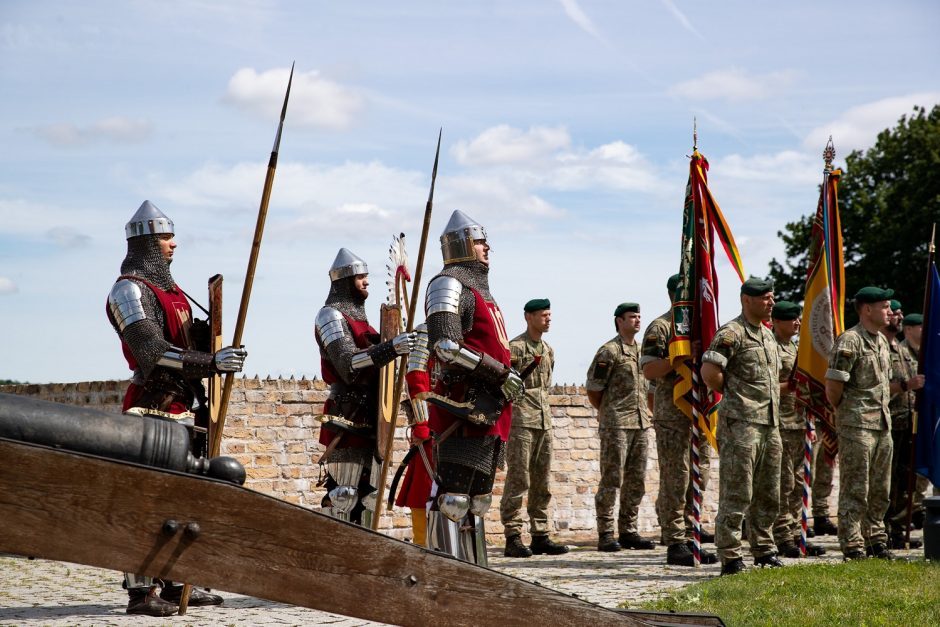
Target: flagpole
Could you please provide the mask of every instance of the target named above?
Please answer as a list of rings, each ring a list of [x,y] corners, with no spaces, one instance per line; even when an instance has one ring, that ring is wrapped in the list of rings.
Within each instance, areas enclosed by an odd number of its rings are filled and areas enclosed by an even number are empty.
[[[693,414],[691,436],[692,503],[693,510],[692,541],[693,565],[697,568],[701,566],[701,513],[702,501],[700,455],[700,428],[699,423],[701,416],[701,400],[706,392],[703,388],[700,377],[700,357],[694,360],[691,367],[692,379],[692,391],[693,399],[692,408]]]
[[[911,427],[909,451],[909,464],[907,482],[907,497],[905,521],[905,546],[910,549],[910,538],[913,513],[913,497],[916,486],[915,462],[916,452],[916,443],[919,417],[917,409],[923,393],[922,389],[915,392],[916,398],[915,406],[911,413]],[[928,248],[928,257],[922,314],[926,315],[931,301],[931,271],[934,261],[936,223],[933,223],[930,242]],[[924,374],[924,346],[928,331],[929,319],[925,318],[925,322],[920,346],[918,350],[918,374]]]

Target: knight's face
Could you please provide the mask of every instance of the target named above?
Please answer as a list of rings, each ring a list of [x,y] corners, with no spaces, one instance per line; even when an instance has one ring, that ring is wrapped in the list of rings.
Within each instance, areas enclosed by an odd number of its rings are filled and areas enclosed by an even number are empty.
[[[368,274],[358,274],[353,277],[353,282],[355,290],[359,293],[364,300],[369,296],[368,287],[369,287]]]
[[[482,263],[488,267],[489,265],[489,260],[488,255],[490,248],[486,240],[475,240],[473,249],[475,254],[476,260]]]
[[[158,241],[161,253],[164,259],[168,264],[172,262],[174,251],[177,246],[174,238],[174,234],[167,234],[158,234]]]

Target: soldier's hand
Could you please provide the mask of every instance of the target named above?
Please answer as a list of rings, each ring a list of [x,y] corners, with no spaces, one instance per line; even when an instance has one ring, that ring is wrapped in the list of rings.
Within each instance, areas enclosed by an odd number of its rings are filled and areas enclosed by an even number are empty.
[[[247,350],[242,347],[227,347],[217,351],[214,355],[214,364],[216,369],[220,372],[240,372],[243,368],[244,362],[247,355]]]
[[[925,376],[922,374],[917,374],[907,381],[908,390],[914,391],[923,388],[925,383]]]
[[[511,401],[515,400],[523,393],[523,381],[515,370],[510,369],[506,378],[502,383],[501,390],[506,398]]]
[[[400,334],[391,340],[393,348],[398,355],[407,355],[415,348],[417,341],[417,333],[413,331]]]

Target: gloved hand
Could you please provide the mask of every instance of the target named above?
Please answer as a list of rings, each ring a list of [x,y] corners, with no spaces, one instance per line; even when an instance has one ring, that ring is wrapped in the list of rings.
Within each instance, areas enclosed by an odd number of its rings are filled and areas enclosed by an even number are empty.
[[[501,389],[504,395],[509,401],[513,401],[520,397],[524,390],[523,381],[514,369],[510,369],[501,386]]]
[[[393,348],[398,355],[407,355],[415,348],[417,341],[417,333],[413,331],[399,334],[391,340]]]
[[[244,362],[247,355],[247,350],[243,347],[226,347],[221,349],[214,354],[214,365],[216,370],[220,372],[240,372],[243,368]]]

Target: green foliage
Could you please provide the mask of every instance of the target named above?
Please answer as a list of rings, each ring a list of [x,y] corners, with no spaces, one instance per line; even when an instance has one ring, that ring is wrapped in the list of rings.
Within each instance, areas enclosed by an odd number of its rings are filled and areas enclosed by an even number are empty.
[[[15,385],[23,383],[15,380],[5,379],[0,379],[0,385]]]
[[[839,189],[839,202],[845,252],[846,293],[848,299],[861,287],[873,285],[893,288],[906,313],[922,310],[928,246],[932,224],[940,220],[940,104],[928,112],[922,107],[915,107],[912,116],[902,116],[896,128],[882,131],[873,147],[865,151],[854,151],[848,156]],[[789,223],[778,233],[785,245],[786,260],[783,265],[775,259],[770,262],[770,275],[775,279],[777,297],[799,302],[803,299],[808,260],[808,248],[814,212],[797,221]],[[854,314],[851,307],[846,307],[847,327]]]
[[[711,579],[688,587],[666,598],[644,604],[644,609],[663,611],[700,612],[716,614],[730,627],[741,625],[805,626],[816,625],[936,625],[940,606],[940,564],[922,561],[906,562],[893,562],[871,559],[853,562],[834,564],[830,563],[810,564],[772,569],[753,569],[743,574]]]

